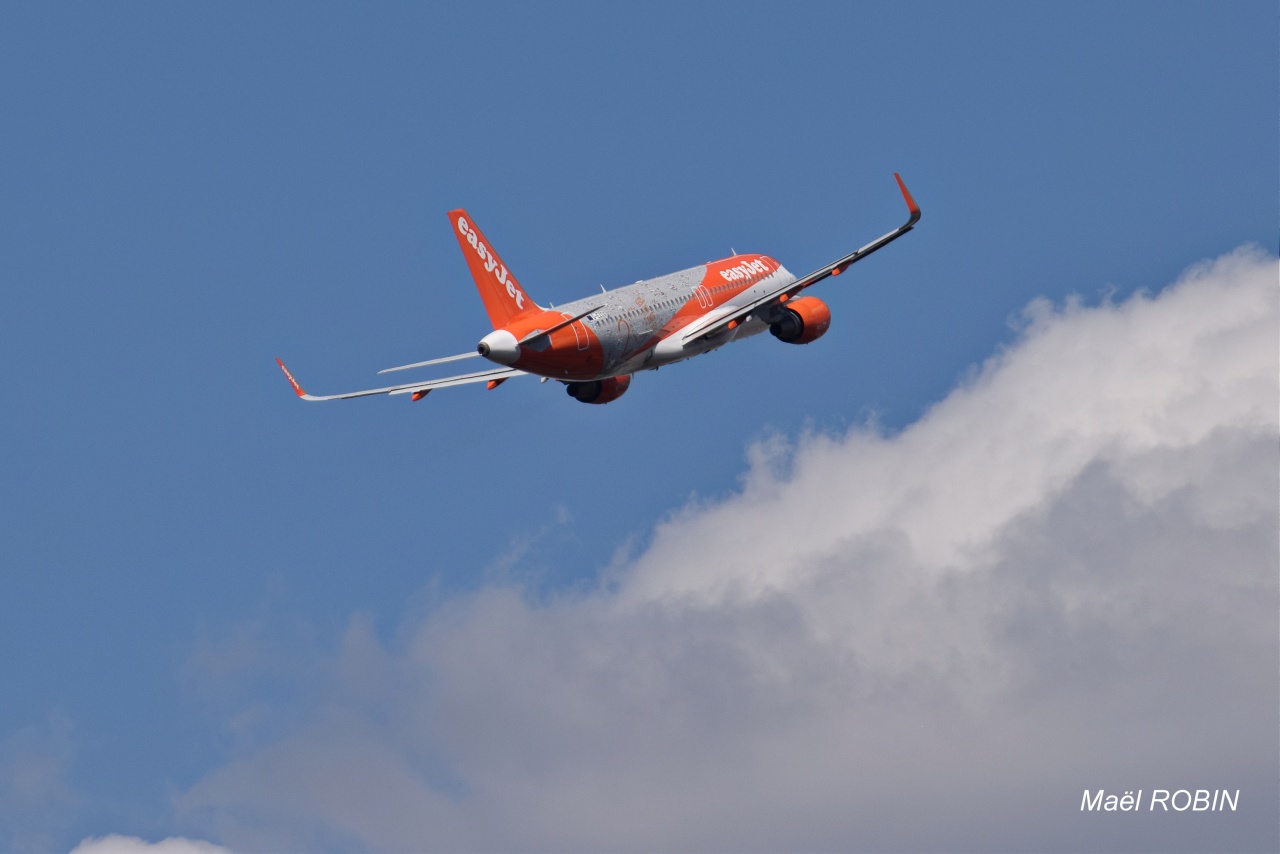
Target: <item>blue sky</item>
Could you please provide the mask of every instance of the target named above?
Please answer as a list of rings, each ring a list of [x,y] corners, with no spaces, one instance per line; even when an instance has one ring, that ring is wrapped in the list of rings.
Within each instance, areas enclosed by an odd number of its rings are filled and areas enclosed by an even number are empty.
[[[491,586],[519,585],[535,600],[590,588],[607,568],[647,548],[657,523],[740,490],[752,443],[877,423],[890,435],[909,426],[1016,335],[1009,322],[1035,297],[1091,303],[1164,288],[1189,266],[1248,244],[1277,248],[1276,6],[1266,3],[923,4],[903,5],[334,5],[9,4],[0,10],[0,234],[0,365],[7,397],[0,414],[0,761],[10,772],[40,767],[39,784],[8,783],[0,845],[65,851],[88,834],[194,835],[232,843],[173,804],[216,769],[298,732],[322,701],[320,670],[359,614],[375,641],[394,649],[427,615]],[[891,173],[901,172],[925,213],[915,232],[821,289],[834,314],[831,334],[805,348],[759,339],[636,380],[620,402],[584,408],[550,383],[441,391],[418,405],[399,398],[304,406],[291,395],[272,359],[279,355],[315,393],[366,387],[379,368],[471,350],[487,322],[443,212],[466,206],[535,299],[555,303],[742,251],[767,252],[801,275],[899,224],[905,217]],[[225,664],[237,643],[247,660]]]

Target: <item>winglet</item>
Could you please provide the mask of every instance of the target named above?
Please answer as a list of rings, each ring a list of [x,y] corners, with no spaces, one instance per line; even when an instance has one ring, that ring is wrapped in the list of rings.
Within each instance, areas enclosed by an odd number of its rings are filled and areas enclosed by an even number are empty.
[[[297,396],[305,399],[309,397],[280,358],[275,359],[281,368]]]
[[[920,219],[921,213],[919,207],[915,202],[899,174],[895,172],[894,175],[911,215],[908,225],[912,225]]]

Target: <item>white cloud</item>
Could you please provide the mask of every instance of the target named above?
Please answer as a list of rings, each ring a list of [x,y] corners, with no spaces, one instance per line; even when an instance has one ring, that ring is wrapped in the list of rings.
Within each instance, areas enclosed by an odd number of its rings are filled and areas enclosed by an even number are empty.
[[[1098,307],[1031,305],[1020,338],[908,429],[889,437],[868,429],[754,447],[740,492],[717,504],[690,506],[657,526],[651,544],[591,595],[538,602],[498,583],[406,627],[402,645],[381,647],[363,618],[355,619],[329,672],[327,696],[308,725],[209,774],[180,800],[184,814],[241,848],[778,850],[1271,848],[1277,819],[1277,502],[1280,420],[1277,263],[1257,252],[1241,251],[1196,268],[1162,293]],[[1099,788],[1241,788],[1242,808],[1232,816],[1081,816],[1081,792]]]
[[[139,838],[119,835],[109,835],[104,837],[84,839],[70,854],[230,854],[229,850],[207,842],[178,838],[168,838],[156,843],[149,843]]]

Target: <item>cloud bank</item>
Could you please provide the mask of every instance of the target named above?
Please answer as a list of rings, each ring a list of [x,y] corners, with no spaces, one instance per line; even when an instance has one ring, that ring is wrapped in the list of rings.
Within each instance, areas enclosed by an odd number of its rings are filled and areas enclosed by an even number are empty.
[[[83,840],[70,854],[230,854],[229,850],[207,842],[177,838],[168,838],[156,843],[149,843],[137,837],[117,835],[110,835],[100,838],[91,838]]]
[[[179,799],[181,816],[239,850],[1087,850],[1273,850],[1277,841],[1278,683],[1277,500],[1280,463],[1280,303],[1276,259],[1242,250],[1195,268],[1162,292],[1098,306],[1031,304],[1016,342],[992,358],[916,423],[894,436],[870,428],[757,443],[739,489],[725,500],[692,504],[657,525],[645,549],[620,561],[592,593],[540,601],[511,586],[490,586],[405,625],[401,643],[382,646],[363,617],[353,618],[336,659],[321,661],[323,700],[306,723],[212,772]],[[1112,791],[1193,788],[1241,790],[1236,813],[1081,814],[1083,789]]]

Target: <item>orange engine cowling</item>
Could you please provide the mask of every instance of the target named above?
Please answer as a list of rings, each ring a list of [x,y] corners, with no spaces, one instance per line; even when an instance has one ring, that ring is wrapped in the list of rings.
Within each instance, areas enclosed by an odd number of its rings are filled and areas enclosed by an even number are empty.
[[[580,402],[592,404],[604,404],[615,400],[623,395],[629,387],[631,380],[630,374],[600,380],[567,383],[567,393]]]
[[[829,328],[831,317],[830,308],[818,298],[807,296],[788,301],[782,308],[782,315],[779,320],[770,325],[770,333],[785,343],[800,344],[810,343],[823,335]]]

